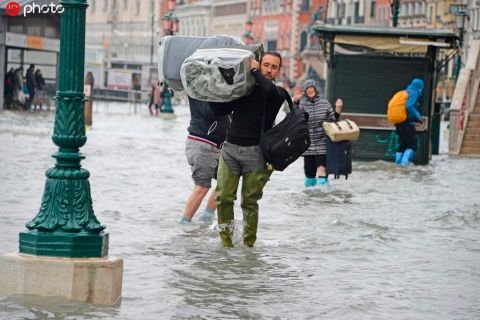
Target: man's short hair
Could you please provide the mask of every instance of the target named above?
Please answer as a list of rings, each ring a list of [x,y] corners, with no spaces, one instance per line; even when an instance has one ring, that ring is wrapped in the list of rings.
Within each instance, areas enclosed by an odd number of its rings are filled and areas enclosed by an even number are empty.
[[[279,69],[282,65],[282,58],[279,52],[273,51],[267,51],[266,53],[265,51],[260,59],[260,64],[261,64],[263,57],[267,55],[271,55],[279,58],[280,62]]]

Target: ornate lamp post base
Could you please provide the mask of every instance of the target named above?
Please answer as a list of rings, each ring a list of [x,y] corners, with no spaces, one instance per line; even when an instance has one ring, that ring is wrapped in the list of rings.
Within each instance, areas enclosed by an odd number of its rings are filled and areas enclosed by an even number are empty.
[[[40,256],[50,256],[76,258],[104,257],[108,255],[109,234],[105,232],[95,233],[82,232],[78,233],[70,233],[58,231],[52,232],[39,232],[35,230],[20,232],[19,249],[21,253],[30,254]]]
[[[29,294],[34,295],[63,297],[67,299],[102,305],[117,305],[120,301],[122,286],[123,262],[121,258],[108,257],[102,258],[74,259],[69,258],[43,257],[13,253],[4,255],[0,259],[0,296],[7,295]]]

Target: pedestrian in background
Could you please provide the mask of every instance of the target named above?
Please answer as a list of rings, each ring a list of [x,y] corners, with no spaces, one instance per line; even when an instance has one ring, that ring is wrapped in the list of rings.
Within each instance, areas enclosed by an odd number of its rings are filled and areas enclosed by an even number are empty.
[[[158,116],[160,111],[161,93],[161,89],[159,85],[157,80],[151,80],[151,89],[149,95],[149,104],[148,106],[150,115],[154,115],[152,108],[153,105],[155,109],[155,115]]]
[[[420,79],[416,78],[407,86],[406,91],[408,95],[405,107],[406,107],[407,119],[399,124],[395,124],[396,132],[399,138],[399,145],[396,154],[395,160],[396,164],[403,166],[408,166],[412,161],[415,155],[417,148],[417,144],[415,122],[421,122],[421,116],[417,108],[418,105],[423,93],[424,87],[424,82]]]
[[[335,103],[335,111],[327,100],[321,98],[319,89],[314,80],[306,80],[301,88],[297,86],[294,90],[293,102],[309,114],[308,125],[311,143],[309,148],[304,154],[304,166],[305,178],[304,183],[305,187],[312,187],[316,185],[328,185],[328,178],[326,173],[327,141],[327,137],[323,128],[323,122],[328,121],[330,122],[338,120],[343,108],[343,103],[342,99],[337,99]]]
[[[84,92],[85,96],[88,100],[84,102],[84,110],[85,124],[87,127],[91,127],[93,123],[93,96],[94,80],[93,73],[91,72],[87,72],[84,81]]]
[[[7,109],[11,109],[12,107],[14,93],[15,87],[15,69],[12,67],[6,74],[4,80],[4,108]]]
[[[26,86],[28,94],[28,99],[26,102],[26,109],[29,110],[31,109],[33,100],[35,96],[36,83],[35,78],[34,69],[35,71],[35,66],[34,64],[30,64],[29,68],[27,70],[25,78],[26,82]]]
[[[23,69],[24,68],[20,67],[15,70],[14,90],[13,97],[15,106],[16,104],[15,108],[22,107],[20,108],[25,109],[25,104],[26,100],[25,95],[23,91],[24,84],[23,73]]]
[[[40,69],[36,69],[35,74],[34,72],[35,82],[35,95],[36,99],[32,101],[34,105],[34,109],[35,111],[38,104],[40,111],[42,108],[42,98],[44,98],[43,88],[45,84],[45,81],[43,77],[42,73]]]

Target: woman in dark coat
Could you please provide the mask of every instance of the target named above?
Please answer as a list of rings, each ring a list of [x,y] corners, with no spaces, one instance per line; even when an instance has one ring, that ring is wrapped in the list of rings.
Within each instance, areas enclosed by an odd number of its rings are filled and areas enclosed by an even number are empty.
[[[327,154],[326,141],[327,138],[323,128],[323,122],[326,121],[330,122],[338,120],[343,107],[343,100],[337,99],[335,103],[335,111],[327,100],[321,98],[319,92],[320,92],[314,80],[306,80],[302,88],[296,87],[294,91],[293,101],[302,109],[306,111],[309,115],[308,126],[310,135],[311,143],[310,147],[304,154],[305,187],[311,187],[317,185],[327,185],[328,181],[326,171],[326,152]]]

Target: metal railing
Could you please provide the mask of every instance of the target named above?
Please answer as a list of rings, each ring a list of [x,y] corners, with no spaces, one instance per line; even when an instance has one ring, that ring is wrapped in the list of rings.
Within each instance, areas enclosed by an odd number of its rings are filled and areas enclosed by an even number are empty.
[[[480,40],[473,40],[469,49],[467,61],[465,67],[461,69],[455,88],[452,100],[450,112],[449,155],[459,155],[461,150],[469,114],[474,110],[480,82]]]
[[[94,99],[99,100],[103,100],[125,102],[145,102],[148,98],[148,92],[139,90],[126,90],[110,89],[106,89],[94,88],[93,95]]]

